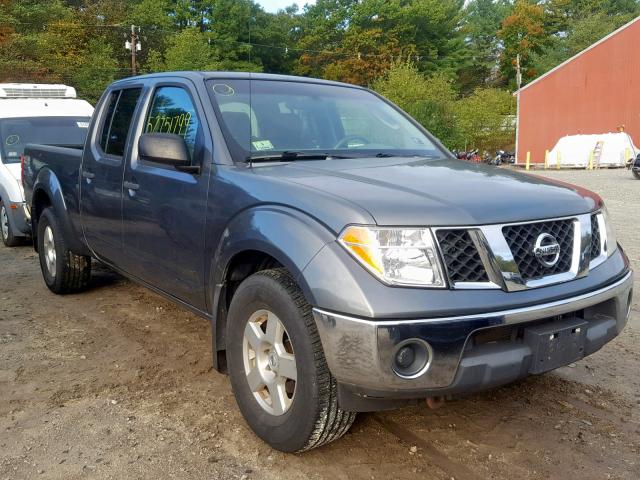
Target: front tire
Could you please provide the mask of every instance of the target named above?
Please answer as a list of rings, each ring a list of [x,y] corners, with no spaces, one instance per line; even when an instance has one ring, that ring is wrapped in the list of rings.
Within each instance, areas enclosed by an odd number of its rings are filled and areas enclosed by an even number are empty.
[[[342,410],[338,405],[336,380],[329,371],[310,306],[290,274],[284,268],[260,271],[243,281],[233,296],[228,315],[227,338],[227,352],[228,368],[235,397],[240,410],[252,430],[273,448],[286,452],[298,452],[315,448],[339,438],[347,432],[355,419],[356,414]]]
[[[47,286],[53,293],[64,294],[78,292],[86,288],[90,280],[91,274],[91,257],[76,255],[69,250],[58,219],[52,208],[46,208],[38,220],[38,250],[42,275]]]
[[[636,179],[640,180],[640,172],[636,171],[632,171],[633,175]]]
[[[3,242],[5,246],[10,247],[14,247],[20,245],[20,238],[15,236],[13,232],[13,229],[9,220],[8,212],[5,205],[3,201],[0,200],[0,233]]]

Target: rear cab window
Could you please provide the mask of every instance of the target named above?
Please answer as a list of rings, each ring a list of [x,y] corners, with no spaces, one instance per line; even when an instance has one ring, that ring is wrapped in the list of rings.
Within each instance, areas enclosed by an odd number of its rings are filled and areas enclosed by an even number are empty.
[[[4,164],[19,163],[26,144],[34,144],[65,147],[82,149],[88,130],[90,117],[46,116],[48,117],[21,117],[0,119],[0,155]]]

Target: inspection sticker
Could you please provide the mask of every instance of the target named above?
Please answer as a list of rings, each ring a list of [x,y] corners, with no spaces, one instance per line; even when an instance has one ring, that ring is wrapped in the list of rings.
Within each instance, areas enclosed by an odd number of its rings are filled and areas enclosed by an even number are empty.
[[[252,144],[255,150],[260,151],[273,149],[274,148],[272,144],[269,140],[261,140],[259,141],[253,141]]]

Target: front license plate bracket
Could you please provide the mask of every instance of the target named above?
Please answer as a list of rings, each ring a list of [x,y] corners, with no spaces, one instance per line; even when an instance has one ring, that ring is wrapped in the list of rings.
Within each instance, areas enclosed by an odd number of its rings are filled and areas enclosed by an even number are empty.
[[[537,374],[549,371],[569,364],[584,357],[584,349],[588,322],[580,318],[573,318],[525,328],[524,333],[524,341],[530,348],[532,352],[532,360],[529,373]]]

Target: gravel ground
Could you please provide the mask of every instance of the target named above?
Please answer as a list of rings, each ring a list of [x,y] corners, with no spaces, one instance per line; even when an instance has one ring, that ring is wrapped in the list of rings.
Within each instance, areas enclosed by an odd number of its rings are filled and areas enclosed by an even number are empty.
[[[422,405],[391,412],[360,415],[350,433],[338,442],[306,454],[289,455],[276,452],[257,439],[246,426],[237,410],[227,378],[211,369],[209,324],[146,290],[106,270],[97,270],[89,292],[60,298],[49,293],[42,281],[34,252],[27,246],[14,249],[0,248],[0,267],[3,279],[0,288],[0,479],[163,478],[198,479],[418,479],[553,479],[562,478],[638,480],[640,474],[640,314],[636,300],[629,325],[622,335],[596,354],[576,364],[496,390],[448,402],[442,409],[433,411]],[[593,189],[605,198],[621,241],[637,270],[640,265],[640,210],[637,206],[640,184],[624,170],[536,172]]]

